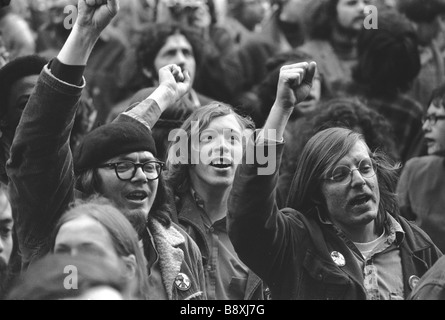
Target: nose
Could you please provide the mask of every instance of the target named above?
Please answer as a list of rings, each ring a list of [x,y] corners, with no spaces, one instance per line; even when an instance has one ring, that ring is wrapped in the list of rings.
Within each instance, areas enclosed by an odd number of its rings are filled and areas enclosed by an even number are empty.
[[[140,181],[145,182],[147,181],[147,177],[145,173],[142,168],[143,167],[138,167],[135,172],[133,179],[132,177],[132,182],[138,182]]]
[[[70,248],[69,256],[70,255],[72,257],[74,257],[78,255],[79,253],[77,248],[74,247]]]
[[[365,3],[366,2],[362,0],[358,2],[357,6],[357,10],[361,12],[362,13],[363,13],[365,8],[368,5]]]
[[[230,151],[228,142],[226,141],[225,137],[221,136],[220,136],[218,140],[218,144],[215,147],[215,152],[219,152],[221,155],[229,152]]]
[[[4,250],[4,244],[2,239],[1,238],[0,236],[0,252],[1,254]]]
[[[361,174],[357,167],[351,170],[351,185],[352,187],[363,186],[366,182],[364,178]]]
[[[431,130],[431,125],[429,120],[426,120],[422,125],[422,130],[425,132],[427,132]]]
[[[186,59],[186,58],[184,54],[181,50],[178,50],[176,54],[175,61],[176,59],[176,64],[183,69],[185,65]]]

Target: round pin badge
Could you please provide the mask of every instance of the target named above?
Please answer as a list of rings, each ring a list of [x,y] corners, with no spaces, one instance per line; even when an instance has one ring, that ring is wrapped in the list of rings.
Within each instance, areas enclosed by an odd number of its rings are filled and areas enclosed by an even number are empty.
[[[409,285],[412,291],[413,290],[414,290],[418,283],[420,279],[418,276],[412,275],[409,279]]]
[[[191,282],[189,278],[186,274],[183,273],[179,273],[176,277],[174,282],[176,287],[180,290],[182,291],[186,291],[190,289],[191,285]]]
[[[331,257],[336,265],[340,267],[341,267],[345,266],[346,262],[344,256],[342,254],[337,251],[333,251],[332,253],[331,251]]]

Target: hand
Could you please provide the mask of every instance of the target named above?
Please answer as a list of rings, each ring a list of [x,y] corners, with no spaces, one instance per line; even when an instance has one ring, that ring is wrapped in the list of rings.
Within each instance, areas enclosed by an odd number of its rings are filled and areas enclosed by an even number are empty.
[[[309,63],[305,62],[282,66],[281,68],[278,83],[277,95],[275,103],[284,109],[290,110],[297,104],[305,100],[310,93],[316,69],[316,63],[314,62]]]
[[[119,10],[119,0],[79,0],[78,5],[78,17],[76,23],[79,27],[88,29],[88,31],[93,32],[99,34],[106,28],[111,21],[117,14]]]
[[[183,72],[179,66],[174,64],[170,64],[161,68],[159,71],[159,87],[163,86],[167,88],[173,99],[176,101],[183,97],[191,88],[191,80],[187,70]]]

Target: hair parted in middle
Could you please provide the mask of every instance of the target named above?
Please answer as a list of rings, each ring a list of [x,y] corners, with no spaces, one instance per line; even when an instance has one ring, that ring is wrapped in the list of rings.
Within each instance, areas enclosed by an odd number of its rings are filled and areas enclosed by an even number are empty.
[[[302,152],[289,192],[288,206],[304,214],[309,215],[313,214],[315,209],[325,209],[325,200],[322,194],[321,187],[324,178],[329,170],[339,162],[354,147],[357,142],[361,141],[366,144],[362,135],[349,129],[336,127],[323,130],[314,135],[307,143]],[[399,172],[400,165],[394,162],[382,152],[377,151],[373,154],[368,148],[369,156],[374,160],[377,165],[377,174],[380,196],[379,211],[377,219],[377,227],[387,228],[386,212],[394,216],[398,216],[399,212],[395,190]]]

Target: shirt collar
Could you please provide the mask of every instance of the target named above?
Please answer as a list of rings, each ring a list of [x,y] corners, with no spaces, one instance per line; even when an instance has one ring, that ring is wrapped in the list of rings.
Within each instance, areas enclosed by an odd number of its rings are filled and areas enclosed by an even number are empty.
[[[403,229],[396,219],[393,217],[388,213],[386,213],[387,216],[389,220],[389,230],[387,230],[387,241],[390,243],[396,243],[394,244],[398,246],[403,242],[405,235],[405,233]],[[317,206],[316,210],[318,218],[321,223],[325,225],[330,225],[334,227],[338,232],[342,232],[329,220],[329,218],[323,216]]]
[[[197,191],[192,188],[194,187],[190,187],[191,193],[194,200],[197,206],[204,210],[205,212],[205,203],[203,199],[200,196]]]

